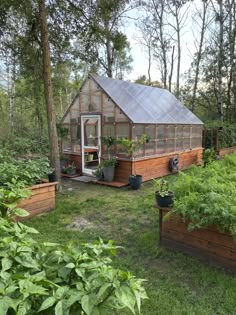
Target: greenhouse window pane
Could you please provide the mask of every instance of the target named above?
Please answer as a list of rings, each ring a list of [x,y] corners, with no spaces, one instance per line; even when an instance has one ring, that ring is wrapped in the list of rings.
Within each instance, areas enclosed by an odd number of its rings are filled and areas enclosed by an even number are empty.
[[[116,133],[117,133],[116,135],[117,139],[124,138],[130,138],[130,125],[125,123],[123,124],[117,124],[116,127]]]
[[[202,138],[198,138],[200,137],[196,138],[192,138],[191,141],[191,147],[194,148],[202,147]]]
[[[140,138],[145,132],[144,125],[135,125],[133,128],[133,138],[137,138],[140,139]]]
[[[183,149],[185,150],[189,150],[190,148],[190,138],[184,138],[183,141]]]
[[[157,139],[166,139],[167,135],[167,129],[168,127],[163,125],[159,125],[157,128]]]
[[[175,151],[175,140],[173,139],[168,139],[166,142],[166,153],[170,153]]]
[[[155,141],[149,141],[149,142],[145,144],[145,156],[152,155],[156,154],[155,153],[155,148],[156,144]]]
[[[103,127],[103,136],[114,136],[114,124],[104,124]]]
[[[176,139],[176,151],[182,151],[183,149],[183,139]]]
[[[171,139],[175,138],[175,126],[171,125],[170,124],[167,128],[166,134],[166,138]]]
[[[161,154],[165,153],[166,141],[164,140],[158,140],[157,143],[157,147],[156,152],[157,154]]]

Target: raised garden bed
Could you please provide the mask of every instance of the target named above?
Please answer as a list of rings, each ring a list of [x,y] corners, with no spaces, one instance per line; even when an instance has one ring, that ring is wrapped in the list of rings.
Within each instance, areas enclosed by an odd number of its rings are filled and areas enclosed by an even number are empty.
[[[27,199],[22,200],[18,205],[19,207],[29,211],[29,216],[20,218],[20,220],[26,219],[42,213],[50,211],[54,209],[55,207],[55,186],[59,183],[57,182],[53,182],[51,183],[44,183],[36,185],[30,187],[31,192],[32,190],[32,195]]]
[[[199,259],[212,265],[222,267],[236,272],[236,244],[233,240],[232,236],[229,232],[221,233],[217,230],[215,226],[211,226],[205,229],[196,229],[190,232],[188,231],[187,227],[189,222],[184,222],[179,218],[171,217],[167,220],[163,220],[163,217],[168,213],[169,209],[163,207],[160,211],[160,244],[171,249],[183,252]]]

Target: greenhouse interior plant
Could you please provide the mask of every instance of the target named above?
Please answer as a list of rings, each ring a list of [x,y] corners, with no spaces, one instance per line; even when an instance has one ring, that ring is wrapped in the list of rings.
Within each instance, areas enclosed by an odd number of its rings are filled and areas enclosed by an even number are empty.
[[[144,134],[139,138],[141,139],[131,139],[123,138],[118,142],[127,154],[129,158],[133,160],[134,169],[134,173],[130,175],[129,176],[129,184],[133,190],[136,190],[140,188],[142,183],[142,175],[140,175],[136,174],[136,168],[135,161],[137,157],[137,155],[141,146],[149,142],[150,138],[148,135]]]

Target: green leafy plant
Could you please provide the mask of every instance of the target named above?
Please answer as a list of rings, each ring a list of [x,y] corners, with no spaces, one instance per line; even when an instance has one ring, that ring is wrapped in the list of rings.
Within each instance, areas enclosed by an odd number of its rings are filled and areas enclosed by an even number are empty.
[[[99,164],[96,169],[93,173],[94,177],[95,175],[97,179],[102,180],[103,178],[103,165],[101,164]]]
[[[124,138],[120,139],[118,143],[120,144],[131,159],[133,159],[134,163],[134,176],[136,175],[135,160],[140,149],[142,145],[149,142],[150,138],[148,135],[144,134],[139,138],[141,139],[130,139]]]
[[[232,154],[224,157],[224,159],[211,164],[206,168],[193,166],[186,172],[180,172],[174,186],[175,194],[175,201],[174,208],[170,211],[168,215],[179,215],[185,220],[189,220],[190,222],[188,226],[189,230],[196,228],[204,228],[214,224],[221,232],[226,230],[230,231],[232,235],[236,238],[236,184],[236,155]]]
[[[169,195],[169,186],[168,181],[163,178],[159,179],[153,179],[153,185],[155,192],[158,192],[161,197],[164,197]]]
[[[204,166],[205,167],[212,163],[212,162],[216,160],[216,154],[214,148],[209,148],[211,149],[207,148],[209,149],[205,149],[202,154],[202,158]]]
[[[142,300],[147,298],[143,285],[143,279],[137,279],[129,272],[123,271],[112,267],[112,261],[108,254],[113,255],[117,249],[110,240],[106,245],[101,239],[93,244],[82,244],[78,247],[72,243],[61,245],[54,243],[42,243],[34,240],[31,235],[39,232],[34,229],[26,226],[21,223],[14,223],[0,218],[0,234],[1,238],[0,249],[0,303],[1,315],[13,314],[28,315],[37,313],[47,315],[71,315],[75,314],[94,315],[112,315],[116,309],[121,313],[127,308],[133,314],[140,310]]]
[[[5,158],[0,165],[0,186],[6,184],[4,183],[11,182],[13,178],[18,181],[23,182],[25,186],[30,186],[41,182],[41,179],[47,177],[48,173],[50,173],[50,166],[48,158],[26,159],[18,159],[9,157],[11,158]]]
[[[7,182],[4,186],[0,186],[0,214],[2,218],[12,219],[16,216],[27,216],[28,212],[18,207],[18,203],[19,203],[21,199],[24,199],[29,197],[31,193],[29,190],[24,189],[24,183],[17,181],[15,180],[17,179],[12,179],[12,182]]]
[[[102,143],[106,146],[107,152],[107,156],[110,161],[111,158],[111,149],[115,147],[113,146],[115,146],[117,142],[115,138],[112,136],[103,136],[105,137],[101,137],[101,138]]]
[[[72,162],[67,165],[63,166],[62,171],[63,169],[63,173],[68,174],[69,174],[74,171],[76,170],[76,166],[74,162]]]

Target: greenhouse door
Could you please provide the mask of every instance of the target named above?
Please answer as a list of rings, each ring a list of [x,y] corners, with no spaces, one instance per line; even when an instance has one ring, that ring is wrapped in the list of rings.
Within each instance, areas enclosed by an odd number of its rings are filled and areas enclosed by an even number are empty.
[[[82,173],[88,175],[92,175],[94,170],[96,169],[100,162],[101,132],[101,119],[99,115],[81,115],[81,129],[82,151]]]

